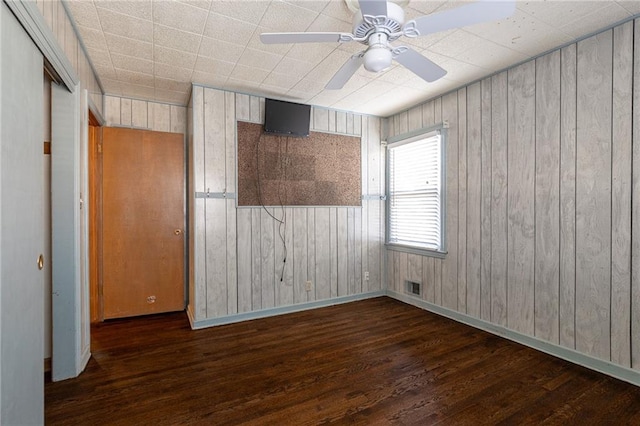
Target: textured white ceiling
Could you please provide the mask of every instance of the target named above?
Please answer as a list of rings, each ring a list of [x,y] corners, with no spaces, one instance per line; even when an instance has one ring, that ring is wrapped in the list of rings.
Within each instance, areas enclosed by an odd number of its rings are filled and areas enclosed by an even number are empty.
[[[324,85],[351,55],[364,49],[360,43],[331,43],[284,45],[263,45],[258,36],[263,32],[313,31],[351,32],[351,14],[343,0],[188,0],[180,1],[158,0],[66,0],[97,72],[107,94],[181,104],[186,104],[192,82],[242,92],[351,111],[386,116],[477,79],[640,13],[640,1],[518,1],[515,14],[508,19],[476,25],[413,39],[404,37],[393,43],[409,45],[446,69],[449,74],[434,83],[427,83],[397,64],[380,74],[372,74],[361,68],[342,90],[324,90]],[[437,1],[411,0],[405,10],[408,19],[461,5],[460,1]]]

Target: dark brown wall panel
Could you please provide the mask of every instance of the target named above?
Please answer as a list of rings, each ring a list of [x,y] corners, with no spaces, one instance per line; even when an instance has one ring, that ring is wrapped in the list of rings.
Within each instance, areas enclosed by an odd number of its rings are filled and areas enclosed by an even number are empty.
[[[361,206],[361,138],[334,134],[311,132],[309,138],[296,138],[263,134],[262,125],[238,121],[238,206],[274,205],[333,206]]]

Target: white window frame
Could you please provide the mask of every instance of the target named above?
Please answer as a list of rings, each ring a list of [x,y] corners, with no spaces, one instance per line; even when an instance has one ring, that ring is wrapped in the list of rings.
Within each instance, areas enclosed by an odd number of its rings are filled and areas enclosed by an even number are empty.
[[[406,252],[435,257],[444,258],[446,254],[446,162],[446,127],[442,124],[441,124],[391,138],[387,141],[386,170],[386,223],[385,242],[388,249]],[[395,242],[390,242],[391,204],[392,200],[390,186],[390,150],[399,146],[411,143],[439,135],[440,137],[440,222],[439,224],[441,240],[439,248],[435,249],[421,246]]]

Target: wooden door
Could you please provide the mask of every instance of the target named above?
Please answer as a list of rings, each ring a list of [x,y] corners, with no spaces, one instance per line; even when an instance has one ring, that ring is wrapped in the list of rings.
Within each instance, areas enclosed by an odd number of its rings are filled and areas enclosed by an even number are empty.
[[[103,176],[102,201],[103,311],[105,319],[182,310],[184,306],[184,225],[185,220],[184,183],[184,143],[182,134],[177,134],[118,128],[103,128],[102,168]]]
[[[42,268],[50,259],[39,260],[40,253],[44,253],[44,230],[43,136],[43,57],[4,2],[0,3],[0,92],[0,263],[0,425],[31,425],[43,423],[44,403],[44,365],[43,361],[44,317],[44,274]]]

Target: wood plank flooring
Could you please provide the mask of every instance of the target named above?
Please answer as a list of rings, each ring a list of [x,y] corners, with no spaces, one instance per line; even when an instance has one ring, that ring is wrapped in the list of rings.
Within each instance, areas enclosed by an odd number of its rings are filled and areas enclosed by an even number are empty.
[[[45,385],[46,423],[50,425],[152,424],[157,425],[193,424],[214,425],[416,424],[421,425],[448,424],[640,424],[640,388],[385,297],[336,306],[201,330],[191,331],[184,313],[111,321],[92,327],[92,359],[80,378]]]

